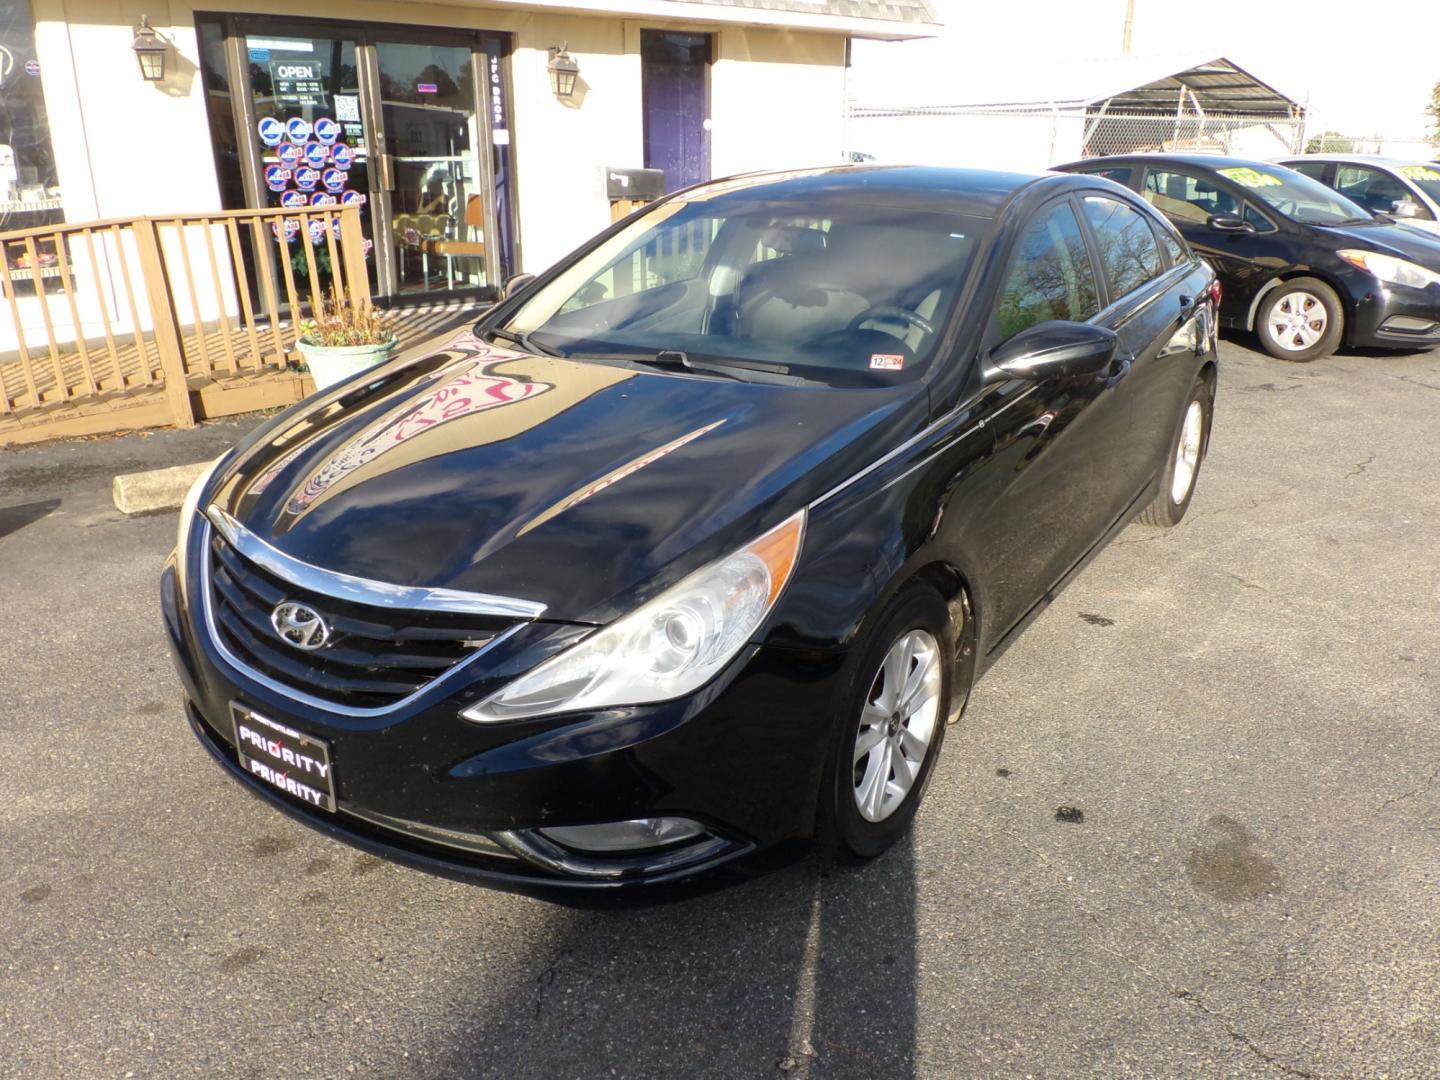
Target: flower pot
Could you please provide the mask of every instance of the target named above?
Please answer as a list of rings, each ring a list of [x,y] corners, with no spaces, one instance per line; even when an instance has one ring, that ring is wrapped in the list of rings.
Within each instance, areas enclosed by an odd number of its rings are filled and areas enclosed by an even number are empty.
[[[399,339],[393,335],[388,341],[381,344],[352,346],[325,346],[310,344],[302,340],[296,343],[307,364],[317,391],[321,390],[361,372],[379,365],[389,359]]]

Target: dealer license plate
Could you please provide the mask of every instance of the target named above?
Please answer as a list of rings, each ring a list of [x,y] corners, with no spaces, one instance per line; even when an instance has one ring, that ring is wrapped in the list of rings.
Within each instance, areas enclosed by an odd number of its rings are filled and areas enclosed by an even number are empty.
[[[322,740],[299,732],[283,724],[265,717],[238,703],[231,703],[231,710],[239,762],[247,773],[312,806],[335,811],[335,787],[328,744]]]

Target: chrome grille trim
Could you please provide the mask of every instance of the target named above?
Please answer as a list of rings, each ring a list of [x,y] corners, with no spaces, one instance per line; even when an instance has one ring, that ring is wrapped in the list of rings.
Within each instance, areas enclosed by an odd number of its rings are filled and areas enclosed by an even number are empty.
[[[276,576],[304,589],[341,600],[379,607],[395,607],[413,610],[530,619],[539,618],[547,608],[545,604],[513,598],[448,589],[396,585],[323,569],[285,554],[251,532],[219,507],[211,505],[206,511],[207,519],[241,555]]]
[[[201,562],[199,577],[201,604],[206,633],[212,645],[229,666],[249,679],[284,698],[297,701],[322,711],[353,718],[373,718],[387,715],[404,708],[470,668],[485,653],[520,630],[526,623],[522,621],[500,632],[466,658],[426,683],[411,694],[382,706],[368,707],[347,705],[315,696],[261,672],[236,655],[228,646],[216,623],[211,545],[212,529],[210,521],[202,521],[200,541]],[[304,586],[316,592],[312,584]]]

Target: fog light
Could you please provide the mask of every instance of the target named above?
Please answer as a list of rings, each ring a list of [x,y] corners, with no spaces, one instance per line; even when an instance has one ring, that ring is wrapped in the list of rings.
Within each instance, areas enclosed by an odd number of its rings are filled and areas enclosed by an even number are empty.
[[[660,847],[703,835],[705,831],[699,824],[689,819],[674,817],[660,817],[601,824],[564,827],[542,828],[537,830],[548,839],[576,850],[594,852],[611,852],[632,851]]]
[[[1434,332],[1437,325],[1434,320],[1416,317],[1400,315],[1395,315],[1387,318],[1381,328],[1381,330],[1403,333],[1428,334]]]

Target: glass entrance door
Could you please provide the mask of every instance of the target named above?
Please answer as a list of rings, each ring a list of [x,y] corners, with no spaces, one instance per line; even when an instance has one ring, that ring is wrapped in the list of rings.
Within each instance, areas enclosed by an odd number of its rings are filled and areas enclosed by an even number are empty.
[[[369,247],[373,245],[376,232],[374,215],[365,209],[373,198],[370,140],[362,110],[357,37],[341,33],[287,33],[281,31],[245,34],[244,43],[254,127],[259,143],[259,178],[254,187],[262,205],[298,207],[355,203],[362,207],[362,227]],[[321,292],[329,288],[331,278],[328,245],[317,244],[313,253]],[[303,292],[310,264],[301,248],[292,245],[292,269]],[[374,259],[367,259],[372,292],[378,284]]]
[[[387,292],[403,296],[477,288],[492,284],[487,269],[487,238],[492,232],[494,201],[485,194],[493,188],[486,159],[477,151],[486,143],[480,126],[484,121],[475,75],[479,69],[472,44],[379,40],[374,43],[380,106],[379,140],[383,157],[378,179],[378,212],[384,217],[387,250],[380,266]]]
[[[198,17],[204,79],[224,208],[349,204],[360,206],[372,293],[379,297],[428,301],[449,295],[494,296],[497,284],[513,271],[517,256],[505,36],[488,33],[231,15]],[[305,251],[297,251],[291,267],[303,292],[308,284]],[[329,288],[329,268],[321,265],[319,287]]]

